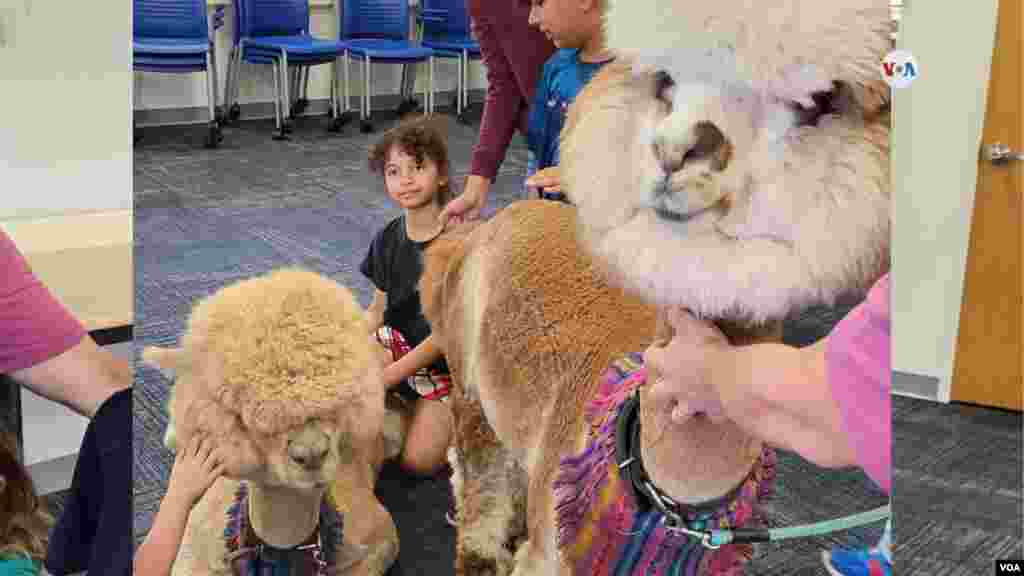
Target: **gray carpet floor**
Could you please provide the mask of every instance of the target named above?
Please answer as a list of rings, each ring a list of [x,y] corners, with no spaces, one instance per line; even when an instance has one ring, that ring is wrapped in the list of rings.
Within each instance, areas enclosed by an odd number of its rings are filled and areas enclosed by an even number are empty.
[[[136,299],[136,346],[176,344],[192,302],[230,283],[286,265],[300,265],[328,275],[354,289],[364,305],[369,302],[370,285],[356,270],[374,231],[399,212],[390,204],[380,181],[366,169],[366,150],[376,136],[360,134],[350,125],[344,135],[327,135],[322,118],[298,119],[290,142],[271,141],[272,123],[258,121],[227,129],[221,149],[203,150],[201,127],[144,128],[134,156]],[[1021,556],[1021,415],[896,398],[894,402],[896,555],[900,574],[990,574],[994,557]],[[455,532],[443,520],[451,498],[446,481],[408,477],[389,467],[378,482],[378,494],[397,520],[402,552],[392,574],[451,574]],[[816,521],[866,510],[885,503],[885,498],[860,471],[824,471],[791,454],[781,454],[777,494],[769,504],[772,525],[783,526]],[[135,530],[138,542],[146,535],[167,485],[171,457],[160,444],[165,425],[166,381],[155,371],[140,366],[136,373],[134,433]],[[880,525],[826,537],[761,546],[747,573],[761,575],[825,575],[818,559],[820,550],[836,544],[865,545],[878,539]],[[523,146],[515,144],[493,189],[487,214],[519,198],[526,157]],[[794,318],[787,328],[787,339],[794,344],[810,343],[825,334],[852,303],[835,310],[813,310]],[[466,173],[477,128],[448,122],[454,183]],[[378,132],[392,123],[384,117],[378,123]]]

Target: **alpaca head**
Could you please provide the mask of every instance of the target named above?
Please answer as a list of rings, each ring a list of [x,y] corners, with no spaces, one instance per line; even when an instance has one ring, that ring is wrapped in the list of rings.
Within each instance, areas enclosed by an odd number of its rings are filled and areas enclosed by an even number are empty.
[[[830,302],[841,293],[866,289],[888,266],[889,210],[889,155],[888,90],[881,79],[880,64],[889,45],[888,0],[838,0],[834,2],[783,0],[769,4],[739,0],[697,3],[674,0],[610,0],[605,25],[609,46],[619,58],[596,75],[573,103],[562,139],[562,179],[569,196],[579,208],[586,245],[613,266],[624,282],[658,305],[682,305],[702,316],[754,325],[780,319],[797,307]]]
[[[303,490],[321,490],[348,466],[358,466],[362,456],[376,449],[385,405],[379,363],[374,359],[363,310],[348,289],[317,274],[296,270],[283,270],[227,286],[195,305],[180,348],[148,348],[143,355],[148,362],[176,375],[170,411],[178,445],[186,445],[193,435],[203,435],[230,448],[225,475],[268,485]]]

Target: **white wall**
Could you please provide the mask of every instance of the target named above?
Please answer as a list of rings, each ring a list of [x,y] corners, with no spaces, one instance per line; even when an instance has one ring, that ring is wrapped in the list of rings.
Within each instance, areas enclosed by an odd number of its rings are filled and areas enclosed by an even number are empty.
[[[0,221],[94,211],[131,209],[131,74],[130,47],[132,16],[129,2],[67,2],[32,0],[10,0],[0,3],[0,189]]]
[[[111,320],[130,321],[132,265],[131,258],[132,227],[131,6],[129,2],[60,2],[52,0],[6,0],[0,4],[0,228],[9,233],[43,282],[89,326]],[[64,408],[23,390],[25,457],[30,466],[73,460],[88,422]],[[64,465],[62,477],[43,484],[56,490],[70,482],[70,470]]]
[[[136,72],[134,106],[136,110],[206,107],[206,81],[204,72],[186,75]],[[257,66],[245,64],[242,72],[239,94],[239,103],[273,103],[273,83],[270,66]],[[216,35],[218,78],[217,89],[222,100],[233,33],[232,10],[229,0],[209,0],[211,15],[216,5],[225,5],[225,22]],[[323,38],[336,38],[338,25],[335,9],[331,0],[311,0],[311,25],[313,35]],[[398,94],[401,75],[401,66],[381,64],[371,70],[371,93],[375,95]],[[455,59],[437,59],[435,65],[435,89],[440,92],[456,90],[457,82],[457,65]],[[330,98],[330,65],[312,67],[309,82],[309,96],[310,100]],[[469,89],[481,89],[486,87],[485,70],[478,60],[469,65]],[[361,65],[353,62],[350,67],[351,81],[349,95],[353,98],[362,94]],[[416,88],[417,93],[421,93],[427,79],[426,65],[420,65]]]
[[[894,91],[893,172],[893,370],[938,378],[940,400],[948,401],[953,366],[977,170],[977,163],[995,33],[997,0],[978,0],[950,2],[906,0],[901,20],[898,47],[911,51],[919,66],[919,76],[909,88]]]

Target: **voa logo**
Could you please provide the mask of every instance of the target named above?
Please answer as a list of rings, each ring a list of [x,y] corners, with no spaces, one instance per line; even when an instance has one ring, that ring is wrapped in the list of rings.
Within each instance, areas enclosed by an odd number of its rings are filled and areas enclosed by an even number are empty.
[[[906,51],[900,50],[895,50],[886,55],[881,64],[881,70],[884,81],[892,88],[904,88],[910,85],[920,74],[918,65],[912,54]]]

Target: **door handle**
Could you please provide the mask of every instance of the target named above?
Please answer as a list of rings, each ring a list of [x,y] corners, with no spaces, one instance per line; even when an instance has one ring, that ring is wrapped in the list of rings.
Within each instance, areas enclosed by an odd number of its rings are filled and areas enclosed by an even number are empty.
[[[1014,160],[1020,161],[1024,159],[1024,153],[1012,151],[1008,145],[997,142],[988,146],[985,151],[985,155],[987,160],[996,165],[1002,165]]]

